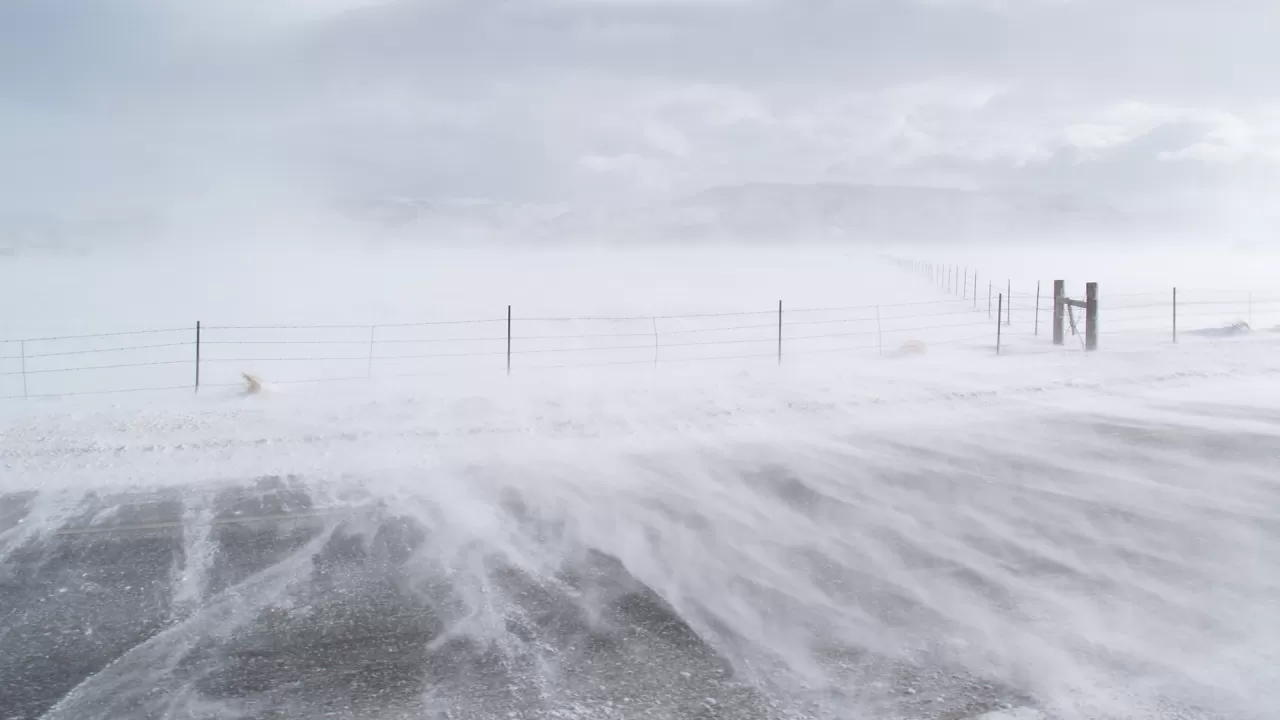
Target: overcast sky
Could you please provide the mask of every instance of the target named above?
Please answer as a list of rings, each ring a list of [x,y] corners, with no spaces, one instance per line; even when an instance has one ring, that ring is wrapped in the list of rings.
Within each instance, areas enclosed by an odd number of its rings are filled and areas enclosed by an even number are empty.
[[[1280,176],[1280,2],[1272,0],[272,0],[2,0],[0,9],[0,208],[11,210],[76,205],[127,206],[251,198],[267,203],[292,197],[361,198],[400,195],[559,202],[611,196],[664,195],[747,181],[844,181],[1069,192],[1127,200],[1181,194],[1271,192]]]

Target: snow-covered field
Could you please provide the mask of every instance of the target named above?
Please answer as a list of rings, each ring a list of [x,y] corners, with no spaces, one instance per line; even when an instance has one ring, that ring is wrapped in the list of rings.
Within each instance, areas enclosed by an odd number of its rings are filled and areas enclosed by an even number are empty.
[[[995,351],[1000,293],[1007,323],[1001,330],[1004,351],[1042,350],[1050,331],[1052,279],[1066,278],[1068,294],[1081,298],[1085,280],[1101,282],[1103,346],[1113,349],[1154,349],[1173,340],[1173,288],[1177,286],[1179,339],[1186,342],[1240,322],[1262,332],[1280,327],[1280,290],[1270,287],[1280,256],[1172,251],[1156,247],[1112,251],[1063,246],[1047,251],[973,249],[972,262],[936,245],[905,249],[895,257],[935,264],[934,278],[905,271],[876,252],[822,248],[741,251],[725,247],[694,249],[412,249],[392,244],[373,251],[326,245],[310,248],[244,245],[217,250],[100,252],[80,257],[18,256],[0,269],[0,302],[8,310],[0,321],[0,400],[128,391],[195,389],[198,335],[201,381],[204,390],[241,384],[241,372],[251,372],[278,385],[325,380],[381,380],[403,385],[423,378],[500,377],[510,356],[514,372],[695,364],[758,367],[776,363],[780,330],[788,364],[860,363],[896,352],[909,341],[972,355]]]
[[[425,368],[438,374],[384,371],[354,382],[283,385],[248,398],[231,385],[242,368],[276,379],[271,369],[227,364],[200,395],[185,391],[0,401],[0,687],[21,718],[485,718],[780,717],[791,718],[1274,718],[1280,710],[1280,335],[1194,336],[1175,346],[1158,338],[1105,336],[1101,353],[1054,347],[1016,315],[1000,358],[986,312],[867,252],[722,250],[530,253],[397,251],[191,257],[181,266],[155,258],[24,260],[5,269],[4,337],[29,338],[195,325],[388,325],[440,320],[525,318],[638,317],[756,311],[760,349],[729,360],[665,355],[660,341],[681,331],[724,332],[721,316],[660,328],[657,368],[650,347],[579,350],[577,366],[554,368],[520,355],[509,378],[502,354]],[[876,334],[829,337],[791,327],[780,368],[769,328],[779,298],[790,308],[845,308],[807,316],[817,327],[866,320],[865,308],[937,308]],[[1210,270],[1205,259],[1129,277],[1095,249],[1105,305],[1110,295],[1188,286]],[[1258,293],[1268,258],[1221,258],[1212,270],[1228,290]],[[1026,251],[997,270],[1025,288],[1053,279],[1062,259]],[[267,475],[288,479],[237,505],[223,495]],[[310,520],[305,533],[275,527],[294,515]],[[51,669],[32,658],[96,658]],[[896,356],[907,339],[924,341],[924,355]],[[594,321],[574,320],[568,336],[600,331]],[[249,522],[271,525],[259,535],[227,535]],[[299,360],[281,373],[321,372]],[[527,334],[554,335],[553,320]]]

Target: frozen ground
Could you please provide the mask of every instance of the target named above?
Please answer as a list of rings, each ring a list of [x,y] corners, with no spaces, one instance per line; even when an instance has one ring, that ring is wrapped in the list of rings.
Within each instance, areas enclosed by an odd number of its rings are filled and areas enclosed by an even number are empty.
[[[1113,348],[1090,356],[1020,336],[999,360],[985,346],[942,345],[919,357],[825,354],[779,367],[757,361],[471,375],[299,386],[248,398],[227,387],[199,395],[127,395],[6,403],[0,407],[0,707],[13,718],[947,718],[1274,718],[1280,709],[1280,483],[1280,337],[1255,335]],[[709,270],[700,289],[673,282],[672,298],[648,302],[664,264],[631,265],[632,285],[615,283],[604,312],[697,306],[710,311],[788,291],[811,306],[938,299],[938,291],[910,276],[825,262],[818,274],[756,258],[756,274]],[[162,322],[191,308],[169,302],[137,322]]]

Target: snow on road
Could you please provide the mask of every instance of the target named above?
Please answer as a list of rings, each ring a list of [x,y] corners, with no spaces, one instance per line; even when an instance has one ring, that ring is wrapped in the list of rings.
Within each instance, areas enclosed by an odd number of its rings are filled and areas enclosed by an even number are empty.
[[[298,386],[247,397],[229,388],[195,395],[121,396],[10,403],[0,407],[0,590],[1,692],[23,717],[543,718],[726,717],[1035,720],[1047,718],[1272,718],[1280,708],[1280,483],[1280,337],[1259,335],[1084,353],[1018,338],[999,359],[986,347],[948,346],[907,358],[833,356],[807,362],[573,370]],[[56,667],[34,658],[81,658]]]
[[[587,548],[619,560],[628,574],[655,592],[776,711],[820,717],[970,717],[987,703],[1041,707],[1053,717],[1266,717],[1276,706],[1280,529],[1276,475],[1280,447],[1275,344],[1264,338],[1159,352],[981,358],[955,353],[798,372],[771,369],[720,377],[713,373],[605,374],[550,384],[530,378],[482,386],[314,388],[250,397],[212,395],[159,404],[48,404],[8,411],[3,447],[4,491],[37,490],[33,513],[3,536],[6,556],[49,536],[84,507],[86,491],[178,491],[183,529],[191,532],[207,489],[272,474],[296,474],[323,507],[378,504],[429,528],[433,541],[418,556],[424,576],[441,567],[480,583],[457,591],[470,613],[453,631],[518,644],[522,653],[545,660],[560,650],[532,646],[506,630],[481,558],[496,558],[548,583],[564,558]],[[562,532],[555,542],[510,514],[512,501]],[[280,589],[262,596],[251,616],[280,601]],[[541,700],[515,712],[553,711],[557,701]],[[198,701],[173,689],[165,698],[185,708]],[[177,664],[189,646],[178,642],[164,657]],[[84,703],[102,702],[89,678]]]

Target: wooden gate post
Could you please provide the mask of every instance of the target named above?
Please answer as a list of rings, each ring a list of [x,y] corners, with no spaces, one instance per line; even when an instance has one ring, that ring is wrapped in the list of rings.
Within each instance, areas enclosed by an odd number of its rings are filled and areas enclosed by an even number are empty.
[[[1098,343],[1098,283],[1089,281],[1086,285],[1086,351],[1096,351]]]
[[[1065,280],[1055,280],[1053,294],[1053,345],[1064,345],[1064,323],[1065,301]]]

